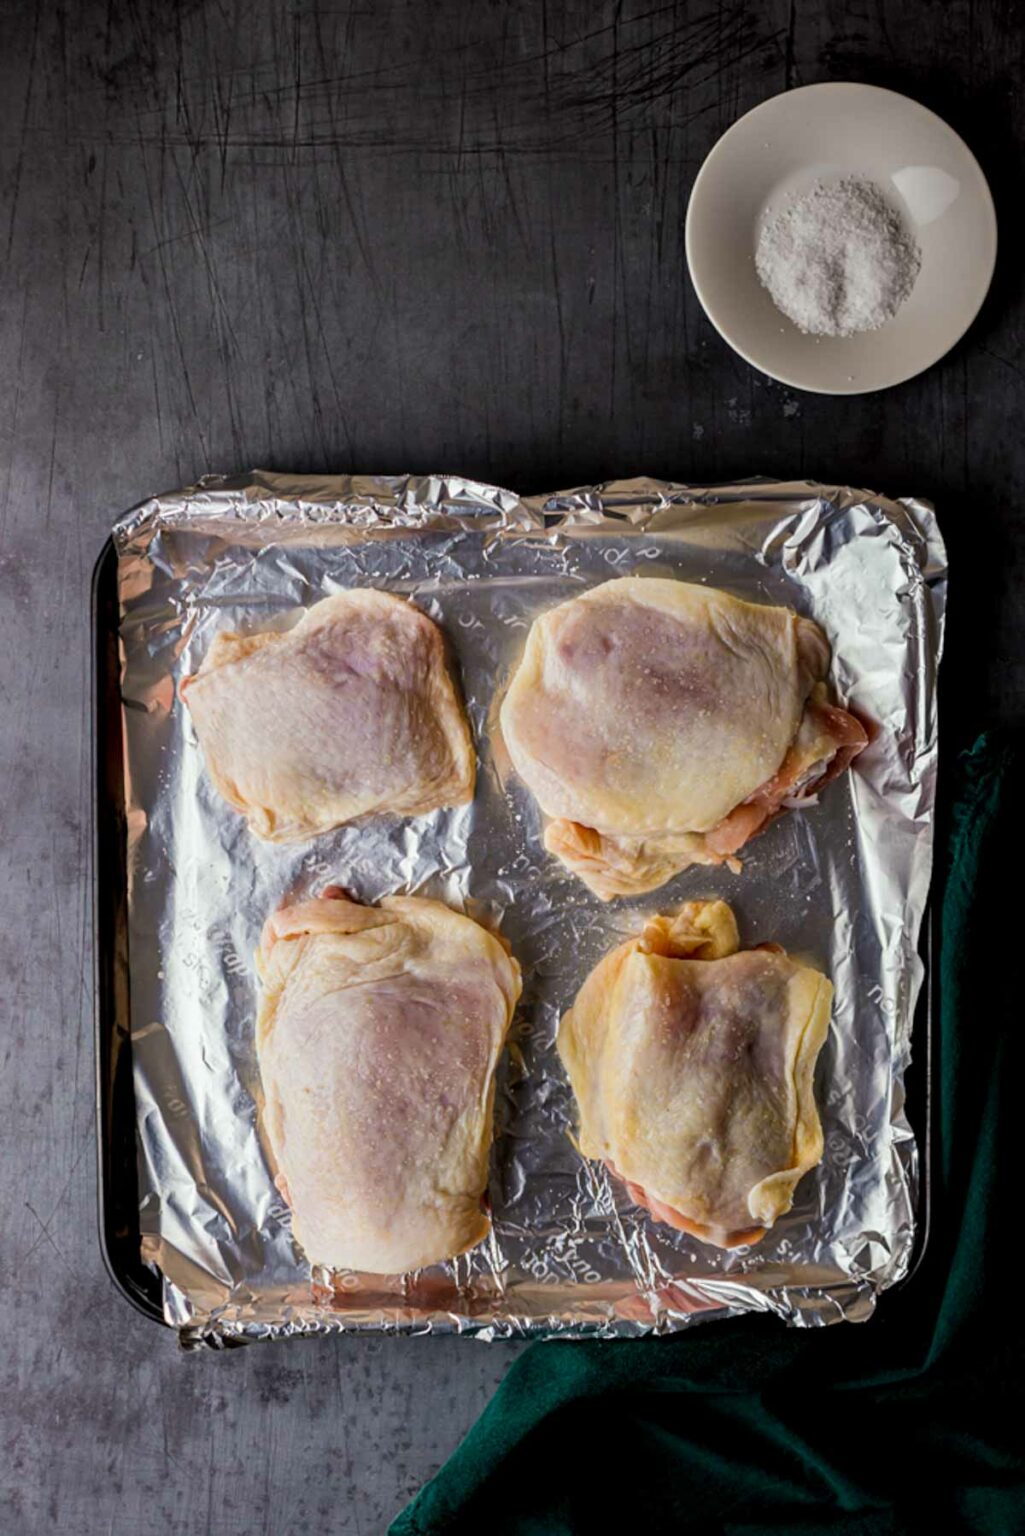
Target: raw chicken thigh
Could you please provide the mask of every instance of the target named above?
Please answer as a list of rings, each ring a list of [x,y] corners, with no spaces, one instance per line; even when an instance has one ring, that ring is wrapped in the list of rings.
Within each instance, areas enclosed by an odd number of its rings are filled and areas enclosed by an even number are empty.
[[[220,793],[264,839],[279,842],[310,838],[372,811],[416,815],[469,801],[474,793],[475,761],[468,726],[447,669],[442,635],[434,623],[409,603],[390,594],[362,589],[343,592],[317,603],[288,633],[218,634],[197,673],[183,680],[180,692],[190,711],[211,777]]]
[[[278,911],[266,924],[256,961],[261,986],[256,1038],[264,1098],[262,1122],[277,1172],[277,1185],[292,1210],[294,1235],[313,1265],[399,1274],[462,1253],[486,1237],[491,1223],[483,1206],[491,1141],[495,1070],[520,990],[520,970],[501,941],[472,920],[431,899],[387,897],[376,908],[359,905],[334,890]]]
[[[622,578],[598,586],[540,616],[532,626],[523,655],[501,707],[501,730],[512,762],[548,818],[544,844],[603,899],[652,890],[692,863],[739,865],[734,856],[749,838],[795,800],[812,793],[846,767],[868,740],[858,720],[831,702],[825,680],[831,655],[820,627],[784,608],[746,603],[720,591],[668,579]]]
[[[639,937],[616,948],[594,968],[559,1027],[558,1048],[575,1093],[579,1114],[579,1146],[584,1157],[603,1160],[656,1219],[722,1248],[758,1241],[778,1217],[790,1209],[798,1181],[822,1159],[823,1139],[813,1091],[815,1063],[829,1026],[832,986],[818,971],[796,962],[774,946],[741,952],[734,914],[725,902],[686,902],[673,918],[654,918]]]

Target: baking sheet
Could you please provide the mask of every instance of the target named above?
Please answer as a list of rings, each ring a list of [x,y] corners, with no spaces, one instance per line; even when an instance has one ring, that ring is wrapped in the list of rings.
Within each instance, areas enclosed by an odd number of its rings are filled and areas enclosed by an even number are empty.
[[[128,934],[143,1258],[162,1275],[164,1318],[190,1342],[356,1328],[471,1331],[486,1336],[668,1332],[698,1319],[760,1309],[805,1326],[869,1316],[880,1291],[904,1276],[913,1249],[919,1165],[902,1089],[922,968],[916,950],[930,874],[936,759],[935,687],[943,620],[945,553],[930,507],[853,490],[761,482],[699,490],[640,479],[531,499],[455,477],[301,478],[257,474],[152,499],[117,524],[128,845]],[[435,896],[503,929],[524,969],[524,993],[499,1078],[491,1169],[492,1237],[468,1256],[394,1280],[311,1272],[291,1240],[288,1212],[273,1186],[260,1143],[255,1108],[253,953],[265,914],[284,899],[337,881],[368,902],[397,890]],[[542,851],[539,814],[523,787],[503,772],[490,730],[498,695],[537,612],[593,584],[627,572],[671,575],[794,607],[822,624],[834,648],[832,678],[841,698],[876,726],[870,747],[812,809],[788,814],[745,849],[743,875],[695,867],[641,900],[602,904]],[[755,1247],[723,1253],[651,1221],[600,1166],[581,1162],[568,1139],[574,1106],[553,1044],[559,1016],[596,960],[654,911],[715,894],[734,905],[745,946],[770,939],[828,969],[836,989],[833,1025],[816,1074],[826,1157],[799,1185],[794,1209]],[[408,595],[442,624],[453,650],[481,760],[474,805],[413,820],[378,818],[302,845],[261,844],[213,792],[176,685],[199,664],[217,630],[285,629],[322,596],[360,584]]]

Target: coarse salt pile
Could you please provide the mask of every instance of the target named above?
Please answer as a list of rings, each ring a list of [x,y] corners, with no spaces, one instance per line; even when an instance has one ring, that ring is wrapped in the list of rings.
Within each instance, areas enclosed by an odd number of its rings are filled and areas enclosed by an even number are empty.
[[[917,242],[875,184],[854,176],[833,182],[818,182],[810,191],[783,206],[765,221],[754,253],[757,273],[778,308],[807,334],[842,337],[879,328],[894,315],[910,294],[921,266],[921,254]]]

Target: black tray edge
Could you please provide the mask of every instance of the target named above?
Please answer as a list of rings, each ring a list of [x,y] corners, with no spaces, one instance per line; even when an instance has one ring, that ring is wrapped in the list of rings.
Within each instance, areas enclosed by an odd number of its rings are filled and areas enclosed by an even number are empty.
[[[135,1118],[122,1114],[126,1090],[132,1092],[130,1036],[127,1011],[126,834],[123,795],[123,762],[118,651],[117,557],[112,539],[106,539],[92,572],[90,595],[91,628],[92,824],[92,898],[95,1082],[97,1118],[97,1218],[100,1249],[108,1275],[119,1293],[142,1315],[165,1326],[160,1277],[141,1262],[138,1222],[138,1185]]]

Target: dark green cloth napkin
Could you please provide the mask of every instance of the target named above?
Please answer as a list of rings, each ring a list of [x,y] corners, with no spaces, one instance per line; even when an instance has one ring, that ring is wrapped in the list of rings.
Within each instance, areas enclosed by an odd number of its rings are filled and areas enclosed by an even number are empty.
[[[1021,815],[1014,793],[1025,757],[1011,741],[984,736],[961,761],[946,791],[952,810],[940,840],[935,890],[942,890],[939,1017],[934,1075],[937,1121],[932,1228],[922,1266],[904,1288],[884,1296],[870,1322],[811,1331],[787,1330],[774,1318],[750,1317],[698,1327],[668,1339],[538,1343],[514,1362],[491,1404],[449,1461],[391,1526],[392,1536],[446,1532],[525,1536],[676,1531],[837,1533],[1025,1531],[1025,1327],[1025,1264],[1021,1263],[1025,1126],[1022,997]]]

